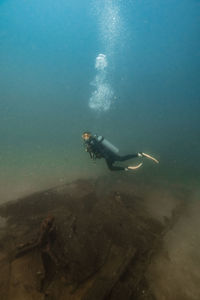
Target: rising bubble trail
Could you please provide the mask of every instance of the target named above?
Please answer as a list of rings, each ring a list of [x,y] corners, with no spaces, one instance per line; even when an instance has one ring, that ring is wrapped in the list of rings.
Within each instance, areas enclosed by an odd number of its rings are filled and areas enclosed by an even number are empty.
[[[108,57],[112,60],[114,53],[114,47],[117,41],[117,38],[120,33],[120,27],[119,8],[116,4],[116,1],[110,0],[102,0],[99,8],[98,9],[99,11],[98,16],[99,20],[100,38],[102,42],[103,47],[105,50],[106,54],[101,53],[96,57],[95,64],[96,75],[94,79],[91,83],[94,89],[89,100],[89,106],[90,108],[100,112],[103,111],[108,111],[110,108],[114,98],[114,93],[108,79]]]
[[[95,68],[97,72],[96,76],[93,82],[91,83],[94,87],[94,91],[93,91],[89,101],[89,107],[95,110],[100,111],[105,111],[109,110],[111,105],[113,96],[114,94],[112,89],[110,85],[107,80],[106,72],[107,64],[108,66],[106,55],[102,54],[99,54],[96,58],[95,64]]]

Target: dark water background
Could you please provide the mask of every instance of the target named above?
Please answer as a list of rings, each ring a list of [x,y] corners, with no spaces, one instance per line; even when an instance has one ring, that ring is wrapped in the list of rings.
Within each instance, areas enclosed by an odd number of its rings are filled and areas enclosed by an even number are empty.
[[[96,176],[109,173],[103,161],[93,164],[82,149],[81,132],[87,130],[103,135],[120,148],[123,153],[142,151],[155,155],[161,162],[159,166],[147,161],[143,169],[138,171],[139,176],[149,176],[168,181],[173,180],[187,184],[194,182],[198,184],[200,177],[200,118],[200,73],[199,69],[200,45],[200,0],[171,0],[167,1],[147,0],[142,1],[86,0],[59,0],[55,1],[49,0],[0,0],[0,184],[0,196],[2,201],[42,188],[55,185],[81,177]],[[107,79],[114,93],[114,101],[109,110],[105,112],[95,112],[88,105],[94,87],[90,84],[96,76],[95,60],[99,53],[104,53],[108,59]],[[116,21],[110,26],[110,20]]]

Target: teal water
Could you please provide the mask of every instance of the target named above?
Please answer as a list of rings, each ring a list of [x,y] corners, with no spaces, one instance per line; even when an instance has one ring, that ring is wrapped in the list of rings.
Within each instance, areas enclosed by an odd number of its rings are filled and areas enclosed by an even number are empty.
[[[1,201],[17,197],[23,194],[83,177],[106,176],[125,176],[121,174],[110,173],[102,160],[94,164],[83,150],[81,139],[81,133],[86,130],[103,135],[120,149],[122,153],[142,151],[155,155],[161,161],[160,165],[154,165],[147,161],[142,169],[138,171],[138,176],[161,178],[167,181],[177,181],[187,185],[191,182],[199,182],[200,123],[199,116],[200,109],[199,32],[200,1],[194,0],[173,1],[161,2],[153,0],[137,1],[99,0],[71,1],[5,0],[0,2],[0,159],[0,195]],[[103,66],[94,65],[100,54],[104,54]]]

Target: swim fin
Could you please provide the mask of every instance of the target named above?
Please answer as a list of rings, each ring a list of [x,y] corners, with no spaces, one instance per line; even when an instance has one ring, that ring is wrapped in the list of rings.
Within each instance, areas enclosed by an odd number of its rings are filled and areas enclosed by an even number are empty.
[[[153,157],[148,154],[142,152],[142,154],[143,156],[152,160],[156,163],[159,163],[159,161]]]
[[[129,165],[128,170],[133,170],[137,169],[141,167],[143,163],[139,163],[138,165],[134,166],[130,166]]]

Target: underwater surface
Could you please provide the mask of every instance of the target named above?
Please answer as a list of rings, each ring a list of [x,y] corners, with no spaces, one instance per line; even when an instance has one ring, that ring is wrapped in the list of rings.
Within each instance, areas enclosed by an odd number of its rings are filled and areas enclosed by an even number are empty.
[[[200,121],[199,117],[200,107],[200,72],[199,66],[200,48],[199,33],[200,0],[171,0],[167,1],[147,0],[141,1],[121,0],[59,0],[55,1],[49,0],[0,0],[0,187],[0,201],[3,202],[37,190],[82,178],[98,177],[104,175],[117,176],[138,176],[142,178],[155,177],[167,182],[175,181],[187,185],[198,184],[200,177]],[[149,153],[161,161],[158,166],[146,160],[141,169],[131,173],[111,173],[103,160],[92,162],[82,146],[81,133],[86,130],[104,136],[115,145],[125,154],[141,151]]]
[[[148,0],[0,0],[0,271],[0,299],[10,299],[101,300],[106,299],[165,300],[200,300],[200,294],[200,234],[199,230],[200,192],[200,42],[200,0],[170,0],[166,1]],[[160,160],[159,165],[145,158],[139,158],[117,163],[125,167],[143,162],[142,167],[136,170],[112,172],[108,169],[104,159],[93,161],[83,147],[82,134],[85,130],[102,136],[119,149],[121,155],[145,152]]]

